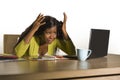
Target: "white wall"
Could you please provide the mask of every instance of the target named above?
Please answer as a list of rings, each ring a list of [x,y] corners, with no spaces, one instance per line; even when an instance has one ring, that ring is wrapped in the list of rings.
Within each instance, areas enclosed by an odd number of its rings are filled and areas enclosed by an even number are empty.
[[[120,24],[120,1],[118,0],[0,0],[0,29],[0,53],[3,53],[3,34],[19,34],[35,20],[39,13],[42,13],[46,15],[50,15],[55,17],[59,20],[62,20],[63,18],[63,14],[64,10],[66,12],[68,17],[67,26],[67,30],[74,43],[77,48],[88,48],[88,45],[90,29],[93,28],[110,29],[111,31],[110,37],[109,46],[108,52],[111,53],[120,54],[120,46],[119,48],[120,42],[120,38],[119,34],[120,34],[119,28]]]

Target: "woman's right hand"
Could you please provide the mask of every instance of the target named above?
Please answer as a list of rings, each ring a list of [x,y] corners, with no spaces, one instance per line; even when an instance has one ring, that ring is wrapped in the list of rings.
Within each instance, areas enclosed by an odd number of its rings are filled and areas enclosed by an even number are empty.
[[[34,34],[39,28],[40,26],[45,24],[47,22],[43,22],[43,21],[45,17],[44,18],[43,14],[39,14],[39,15],[33,24],[33,26],[30,32],[26,35],[24,39],[25,43],[29,43],[31,39]]]
[[[47,22],[43,22],[43,21],[45,17],[44,18],[43,14],[40,13],[34,23],[33,26],[32,30],[33,30],[37,31],[41,25],[43,25]]]

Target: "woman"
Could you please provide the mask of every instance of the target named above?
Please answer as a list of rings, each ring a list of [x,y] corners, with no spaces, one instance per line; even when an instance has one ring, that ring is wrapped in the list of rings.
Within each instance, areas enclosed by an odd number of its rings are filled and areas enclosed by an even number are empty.
[[[71,55],[75,55],[75,46],[73,44],[66,31],[66,23],[67,17],[65,13],[63,13],[64,15],[64,19],[62,23],[62,21],[58,21],[56,18],[49,16],[45,16],[42,14],[40,14],[30,27],[27,28],[21,35],[17,44],[16,43],[15,50],[16,54],[19,58],[22,57],[27,57],[25,56],[32,58],[38,58],[40,56],[44,56],[46,54],[51,55],[55,55],[55,53],[57,49],[58,48],[65,52],[66,54]]]

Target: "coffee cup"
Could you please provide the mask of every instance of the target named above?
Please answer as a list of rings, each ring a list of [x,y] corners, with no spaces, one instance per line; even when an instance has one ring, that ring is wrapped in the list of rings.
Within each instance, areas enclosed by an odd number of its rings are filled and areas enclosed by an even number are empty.
[[[78,60],[83,61],[87,60],[87,58],[91,55],[92,51],[93,50],[87,49],[77,49],[77,54]]]

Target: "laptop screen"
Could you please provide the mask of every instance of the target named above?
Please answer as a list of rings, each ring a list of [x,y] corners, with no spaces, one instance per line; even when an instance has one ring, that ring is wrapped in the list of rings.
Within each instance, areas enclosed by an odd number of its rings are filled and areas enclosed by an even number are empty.
[[[100,29],[91,29],[90,36],[89,45],[89,49],[93,50],[92,51],[92,53],[89,58],[94,58],[106,56],[108,52],[108,48],[109,38],[110,30]]]

